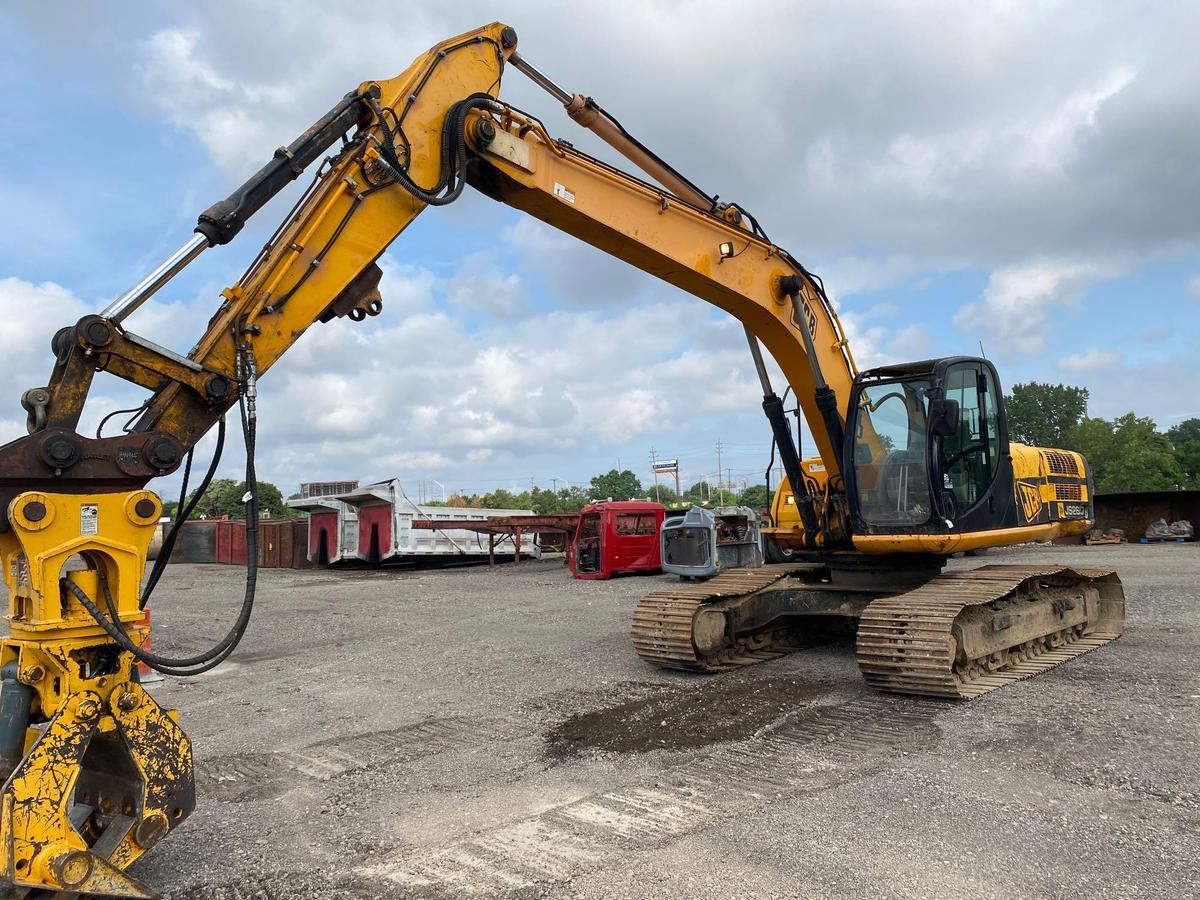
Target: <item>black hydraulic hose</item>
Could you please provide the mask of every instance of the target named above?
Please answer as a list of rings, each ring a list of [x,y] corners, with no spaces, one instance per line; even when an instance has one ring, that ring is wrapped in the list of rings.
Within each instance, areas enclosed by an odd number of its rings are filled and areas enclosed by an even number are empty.
[[[142,593],[139,608],[145,608],[169,560],[184,522],[189,518],[213,479],[223,452],[226,428],[225,416],[221,416],[218,422],[217,442],[211,462],[205,476],[193,495],[192,501],[185,506],[186,489],[191,467],[193,452],[189,450],[181,491],[181,499],[176,511],[176,516],[171,528],[164,537],[163,543]]]
[[[79,585],[65,577],[60,580],[61,586],[73,595],[113,640],[124,650],[132,654],[139,661],[164,674],[181,677],[194,676],[213,669],[231,654],[244,636],[252,613],[256,589],[258,561],[258,517],[257,484],[255,465],[256,420],[247,414],[245,396],[239,397],[239,408],[246,447],[247,523],[247,574],[244,598],[237,620],[224,638],[210,649],[190,657],[180,658],[165,657],[139,647],[129,636],[121,622],[103,569],[99,569],[99,582],[108,612],[107,617]]]
[[[492,107],[497,102],[491,95],[484,93],[472,95],[451,108],[444,121],[441,140],[441,170],[438,182],[429,189],[416,184],[396,155],[394,147],[395,137],[378,103],[372,98],[367,100],[385,137],[381,147],[384,160],[391,170],[390,174],[412,195],[430,206],[443,206],[453,202],[461,195],[466,183],[464,175],[467,157],[465,134],[465,122],[468,111]]]
[[[102,432],[104,427],[110,419],[125,413],[137,414],[141,412],[149,405],[149,400],[138,407],[111,411],[102,418],[96,429],[96,440],[102,439]]]

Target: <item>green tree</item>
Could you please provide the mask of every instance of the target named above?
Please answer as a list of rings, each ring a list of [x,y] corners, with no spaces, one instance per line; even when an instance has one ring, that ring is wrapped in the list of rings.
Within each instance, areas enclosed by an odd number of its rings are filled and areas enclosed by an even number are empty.
[[[1175,448],[1176,459],[1183,473],[1182,486],[1193,489],[1200,488],[1200,441],[1190,441]]]
[[[535,486],[530,493],[530,504],[529,508],[539,515],[548,515],[557,513],[559,509],[559,500],[558,495],[555,491],[540,488]]]
[[[1087,389],[1057,384],[1031,382],[1013,385],[1012,392],[1004,398],[1010,439],[1039,447],[1076,449],[1067,447],[1072,431],[1080,424],[1086,413],[1088,394]]]
[[[1096,491],[1100,493],[1139,490],[1167,490],[1182,484],[1185,479],[1184,471],[1167,436],[1157,431],[1153,419],[1137,416],[1132,411],[1111,421],[1095,418],[1084,418],[1069,434],[1069,446],[1084,455],[1091,467]]]
[[[244,509],[240,499],[245,490],[238,491],[238,482],[233,479],[214,479],[196,503],[191,515],[195,518],[218,518],[224,516],[239,518],[243,517]],[[196,499],[197,490],[192,491],[188,498],[188,506]]]
[[[1166,433],[1168,439],[1174,447],[1176,458],[1184,474],[1183,485],[1190,488],[1200,488],[1200,418],[1190,418],[1170,428]]]
[[[515,494],[505,488],[498,488],[493,491],[485,493],[482,498],[484,508],[508,509],[529,508],[529,498],[527,493]]]
[[[656,489],[654,483],[645,487],[645,496],[667,505],[675,504],[680,502],[680,497],[675,493],[674,489],[664,482],[660,481]]]
[[[1166,435],[1173,445],[1177,447],[1190,443],[1200,442],[1200,418],[1189,418],[1168,429]]]
[[[749,507],[755,510],[763,508],[769,507],[772,499],[765,484],[750,485],[740,493],[737,504]]]
[[[707,482],[702,480],[695,483],[689,487],[684,492],[683,499],[697,505],[704,505],[709,501],[711,494],[711,487]]]
[[[559,513],[571,513],[578,512],[589,500],[587,492],[584,488],[577,486],[572,486],[558,490],[559,500]]]
[[[237,519],[245,518],[246,504],[241,501],[246,492],[246,482],[229,479],[214,479],[193,510],[192,517],[218,518],[224,516]],[[282,517],[286,515],[295,515],[297,512],[285,506],[282,494],[277,486],[269,482],[259,481],[257,495],[259,509],[268,511],[272,517]],[[194,490],[189,497],[189,504],[195,496]]]
[[[588,493],[589,497],[594,500],[612,499],[617,500],[626,500],[645,496],[645,492],[640,481],[633,471],[626,469],[620,471],[613,469],[606,473],[592,477]]]

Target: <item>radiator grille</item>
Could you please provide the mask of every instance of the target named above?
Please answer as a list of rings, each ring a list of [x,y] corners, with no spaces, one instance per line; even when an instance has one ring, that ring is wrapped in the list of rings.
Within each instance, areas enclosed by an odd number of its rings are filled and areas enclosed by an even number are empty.
[[[1055,489],[1056,499],[1060,501],[1082,501],[1081,485],[1077,483],[1073,484],[1061,484],[1055,484]]]
[[[1053,475],[1066,475],[1077,476],[1081,475],[1074,455],[1060,451],[1052,450],[1042,451],[1042,455],[1048,470]]]

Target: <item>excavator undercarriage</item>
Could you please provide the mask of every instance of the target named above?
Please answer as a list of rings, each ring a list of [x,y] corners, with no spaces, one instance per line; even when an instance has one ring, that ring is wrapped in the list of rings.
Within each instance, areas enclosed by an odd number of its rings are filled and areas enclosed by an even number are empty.
[[[939,572],[941,566],[919,565],[892,570],[893,582],[889,588],[882,570],[835,563],[807,562],[728,571],[703,584],[680,584],[645,596],[635,611],[632,629],[634,649],[644,660],[663,668],[713,673],[765,662],[807,645],[834,621],[857,627],[856,648],[859,668],[869,684],[883,691],[970,700],[1017,680],[1029,677],[1116,639],[1124,628],[1124,590],[1112,570],[993,565],[963,572]]]

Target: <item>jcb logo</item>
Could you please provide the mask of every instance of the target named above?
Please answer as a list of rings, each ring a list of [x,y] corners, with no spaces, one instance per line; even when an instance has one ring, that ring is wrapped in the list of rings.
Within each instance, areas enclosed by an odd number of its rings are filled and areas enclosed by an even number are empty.
[[[806,298],[802,298],[801,304],[797,302],[793,297],[793,304],[792,321],[799,328],[807,327],[810,335],[815,339],[817,327],[817,320]]]
[[[1041,510],[1043,505],[1039,487],[1018,481],[1018,494],[1026,522],[1034,522]]]

